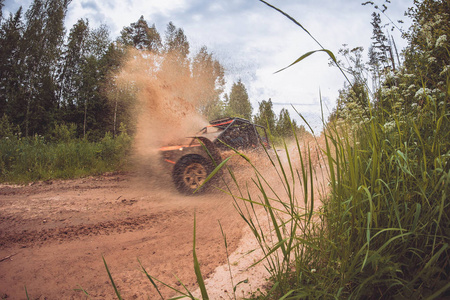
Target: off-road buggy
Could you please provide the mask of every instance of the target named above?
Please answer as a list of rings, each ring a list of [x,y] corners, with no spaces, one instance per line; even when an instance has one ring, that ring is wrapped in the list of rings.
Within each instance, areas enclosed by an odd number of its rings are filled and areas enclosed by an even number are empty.
[[[211,121],[209,125],[203,128],[195,135],[188,138],[187,143],[180,145],[168,146],[160,148],[164,163],[170,165],[172,169],[172,177],[178,191],[187,194],[191,194],[200,187],[207,177],[222,160],[222,155],[225,151],[229,151],[233,148],[237,150],[256,149],[261,148],[263,144],[268,148],[266,129],[262,126],[254,124],[247,120],[240,118],[225,118]]]

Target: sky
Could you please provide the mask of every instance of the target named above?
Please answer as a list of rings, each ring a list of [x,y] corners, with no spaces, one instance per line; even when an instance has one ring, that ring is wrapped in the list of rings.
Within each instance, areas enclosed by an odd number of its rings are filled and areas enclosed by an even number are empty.
[[[289,65],[302,55],[310,51],[320,49],[319,45],[303,30],[286,17],[258,0],[78,0],[71,0],[65,22],[68,30],[81,18],[88,19],[92,29],[106,23],[114,40],[123,28],[138,20],[141,14],[149,24],[154,24],[163,38],[167,25],[171,20],[177,28],[182,28],[189,41],[192,55],[196,53],[204,45],[225,68],[228,92],[232,84],[240,78],[246,87],[255,113],[261,101],[271,99],[274,104],[274,110],[277,115],[282,108],[287,108],[294,119],[299,123],[303,123],[293,107],[304,116],[316,133],[322,129],[321,114],[322,107],[325,121],[336,103],[339,89],[343,89],[345,78],[335,67],[330,67],[327,54],[323,52],[316,53],[299,63],[279,73],[274,72]],[[336,55],[344,43],[350,48],[361,46],[365,49],[365,57],[370,46],[372,37],[371,14],[376,9],[371,5],[361,5],[362,0],[269,0],[268,2],[293,17],[319,41],[323,47],[331,51]],[[384,0],[373,0],[381,7],[385,2],[388,6],[387,15],[392,21],[403,20],[405,24],[395,23],[406,31],[410,21],[404,16],[404,12],[413,5],[413,0],[390,0],[390,4]],[[10,12],[15,12],[20,5],[27,9],[32,0],[5,0],[4,17]],[[391,31],[399,50],[407,45],[398,30]],[[381,15],[383,23],[389,22],[386,16]]]

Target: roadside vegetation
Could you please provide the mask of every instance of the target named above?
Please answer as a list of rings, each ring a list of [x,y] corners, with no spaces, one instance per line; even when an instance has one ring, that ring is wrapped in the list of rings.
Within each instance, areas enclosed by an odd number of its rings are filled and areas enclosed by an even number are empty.
[[[265,233],[259,225],[259,220],[241,211],[266,254],[265,262],[272,276],[272,286],[255,298],[268,299],[382,299],[440,299],[450,297],[450,247],[450,111],[450,19],[448,2],[426,0],[418,2],[408,12],[413,26],[404,35],[409,43],[401,58],[395,55],[394,43],[383,32],[379,14],[387,11],[376,6],[372,21],[374,35],[367,65],[362,58],[362,48],[344,49],[340,51],[349,64],[345,65],[330,54],[333,64],[337,65],[347,74],[349,81],[340,94],[337,107],[324,129],[325,146],[321,146],[328,171],[330,192],[322,199],[322,205],[318,211],[314,211],[314,175],[310,152],[304,156],[299,145],[297,152],[289,154],[290,160],[287,167],[275,162],[280,174],[280,182],[266,182],[257,170],[255,183],[261,191],[261,195],[244,194],[236,197],[252,207],[257,204],[263,206],[271,222],[273,232]],[[286,194],[270,196],[274,186],[280,184],[284,187]],[[299,170],[292,167],[294,159],[302,161]],[[298,203],[298,192],[305,198],[305,203]],[[275,242],[271,242],[270,235],[276,236]]]
[[[75,178],[123,170],[127,164],[127,156],[131,147],[131,139],[124,129],[115,139],[109,132],[97,142],[93,142],[80,138],[75,138],[76,126],[57,125],[50,135],[44,136],[36,135],[32,137],[21,137],[20,133],[14,133],[6,117],[0,120],[0,182],[17,183],[25,183],[40,180],[46,180],[62,178],[64,179]]]

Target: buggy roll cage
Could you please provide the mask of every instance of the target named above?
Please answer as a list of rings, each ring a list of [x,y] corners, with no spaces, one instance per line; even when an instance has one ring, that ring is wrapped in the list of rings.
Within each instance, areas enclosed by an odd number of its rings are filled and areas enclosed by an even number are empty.
[[[230,128],[231,128],[235,125],[239,126],[240,124],[244,124],[253,128],[254,133],[260,142],[267,146],[268,146],[268,138],[266,128],[263,126],[255,124],[246,119],[235,117],[228,117],[226,118],[218,119],[210,121],[210,125],[208,125],[200,130],[197,134],[203,133],[207,133],[207,129],[212,127],[217,128],[223,131],[216,139],[220,139],[225,132]],[[257,128],[259,128],[263,131],[264,135],[263,137],[258,133]]]

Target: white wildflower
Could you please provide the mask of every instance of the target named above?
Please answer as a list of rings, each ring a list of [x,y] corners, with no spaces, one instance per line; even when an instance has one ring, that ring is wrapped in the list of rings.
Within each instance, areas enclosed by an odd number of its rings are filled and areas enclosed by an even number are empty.
[[[437,48],[438,47],[445,47],[447,40],[447,35],[443,34],[445,35],[441,35],[436,41],[435,47]]]
[[[394,130],[395,126],[396,126],[395,121],[391,121],[386,123],[382,126],[385,128],[386,132],[390,132],[390,131]]]
[[[391,69],[386,75],[386,79],[395,79],[396,77],[393,71]]]
[[[428,61],[430,64],[433,63],[437,62],[437,59],[434,57],[430,57],[429,56]]]
[[[441,70],[440,76],[442,76],[446,74],[450,69],[450,65],[446,65],[446,67],[445,65],[442,71]]]
[[[431,94],[431,90],[427,88],[421,88],[416,92],[415,97],[416,98],[418,98],[422,96],[426,96]]]
[[[408,88],[409,91],[412,90],[416,89],[416,86],[413,84],[411,84]]]

